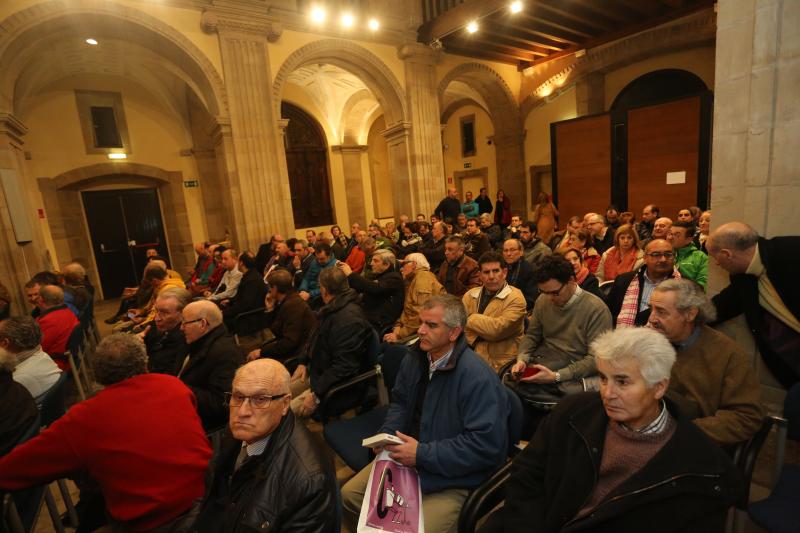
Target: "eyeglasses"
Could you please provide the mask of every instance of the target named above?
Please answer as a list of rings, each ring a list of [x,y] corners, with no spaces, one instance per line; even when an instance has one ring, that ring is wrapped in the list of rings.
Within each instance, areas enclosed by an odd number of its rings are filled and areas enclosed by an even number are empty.
[[[270,396],[266,395],[247,396],[239,393],[229,393],[224,393],[225,401],[225,405],[234,407],[238,407],[242,406],[245,400],[249,400],[251,407],[257,409],[265,409],[269,407],[271,401],[273,400],[282,398],[288,395],[288,393]]]
[[[201,321],[206,320],[205,318],[200,318],[192,320],[188,321],[185,321],[182,323],[183,325],[184,326]]]
[[[566,285],[566,283],[563,283],[558,289],[551,291],[545,291],[540,289],[539,292],[542,294],[550,296],[558,296],[563,289]]]
[[[651,252],[646,254],[648,256],[654,259],[660,259],[662,258],[667,259],[671,259],[675,256],[673,252]]]

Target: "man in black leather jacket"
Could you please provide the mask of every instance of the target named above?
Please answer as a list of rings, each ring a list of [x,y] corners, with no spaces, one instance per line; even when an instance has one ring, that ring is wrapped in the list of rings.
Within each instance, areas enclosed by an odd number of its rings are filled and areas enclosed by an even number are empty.
[[[229,429],[211,436],[215,452],[210,469],[212,478],[193,530],[201,533],[255,531],[321,533],[335,533],[338,529],[336,504],[338,488],[332,458],[302,423],[298,423],[290,409],[289,374],[279,362],[269,359],[261,359],[246,364],[236,372],[228,402],[230,413]]]

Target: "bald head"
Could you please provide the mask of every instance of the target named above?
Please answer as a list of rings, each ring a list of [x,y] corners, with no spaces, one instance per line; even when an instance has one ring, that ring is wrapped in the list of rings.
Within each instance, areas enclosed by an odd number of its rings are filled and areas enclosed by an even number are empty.
[[[652,235],[653,239],[664,239],[668,238],[669,232],[672,225],[672,220],[666,217],[662,217],[655,220],[653,228]]]
[[[39,289],[39,294],[41,301],[40,305],[42,309],[46,309],[58,306],[64,304],[64,293],[61,287],[54,285],[44,285]]]
[[[285,366],[276,360],[267,358],[262,358],[249,362],[238,369],[235,374],[234,379],[234,388],[238,382],[245,380],[259,384],[268,395],[273,395],[286,394],[290,393],[290,376]]]
[[[184,313],[192,318],[189,319],[205,319],[211,329],[222,324],[223,319],[222,313],[217,305],[212,302],[205,300],[201,300],[188,304],[184,309]]]
[[[721,267],[733,274],[745,273],[753,258],[758,241],[758,233],[750,226],[741,222],[730,222],[722,225],[710,234],[706,243],[706,247],[709,253]]]

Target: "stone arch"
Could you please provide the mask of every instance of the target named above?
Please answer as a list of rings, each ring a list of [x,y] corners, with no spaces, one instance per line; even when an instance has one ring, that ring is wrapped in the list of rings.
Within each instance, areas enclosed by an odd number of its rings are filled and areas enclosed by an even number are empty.
[[[148,46],[185,72],[187,82],[197,94],[212,116],[228,116],[227,104],[223,80],[211,62],[200,49],[178,31],[164,22],[137,9],[96,0],[85,0],[78,2],[66,2],[62,0],[49,0],[19,11],[0,22],[0,72],[4,73],[0,84],[0,109],[13,110],[15,83],[22,70],[37,50],[37,42],[42,34],[58,32],[71,25],[78,27],[88,26],[101,29],[92,34],[109,35],[127,35]],[[120,27],[125,31],[117,31]]]
[[[490,114],[488,110],[484,108],[482,104],[471,98],[462,98],[452,102],[442,111],[440,121],[442,125],[446,124],[448,121],[457,110],[465,106],[472,105],[476,106],[484,110],[488,114]]]
[[[446,88],[452,81],[461,81],[477,91],[488,107],[488,113],[495,130],[494,140],[498,188],[502,188],[512,200],[512,208],[516,211],[525,210],[528,205],[524,163],[524,133],[516,99],[508,86],[503,79],[495,70],[481,63],[471,62],[459,65],[446,74],[438,85],[438,96],[441,110]]]
[[[194,259],[186,202],[183,192],[183,174],[144,164],[124,162],[108,162],[71,169],[52,178],[39,178],[38,183],[44,204],[47,208],[47,218],[57,255],[62,263],[68,260],[77,260],[89,267],[88,272],[96,287],[100,287],[99,277],[95,266],[91,243],[88,238],[89,231],[85,221],[80,194],[80,190],[97,185],[109,185],[120,184],[120,189],[130,184],[143,185],[156,188],[160,198],[162,214],[169,252],[173,269],[182,271],[192,266]]]
[[[369,128],[366,123],[374,114],[377,110],[382,113],[380,106],[371,92],[365,89],[353,94],[347,101],[344,106],[341,116],[341,122],[339,130],[341,133],[341,142],[344,144],[359,144],[365,142],[366,133],[365,130]]]
[[[388,125],[407,121],[408,113],[404,92],[398,80],[381,59],[365,48],[351,41],[340,39],[322,39],[299,48],[286,59],[278,71],[273,84],[273,99],[276,117],[280,117],[280,104],[282,91],[289,75],[297,69],[309,63],[318,63],[331,64],[344,69],[360,78],[373,94],[384,110]]]

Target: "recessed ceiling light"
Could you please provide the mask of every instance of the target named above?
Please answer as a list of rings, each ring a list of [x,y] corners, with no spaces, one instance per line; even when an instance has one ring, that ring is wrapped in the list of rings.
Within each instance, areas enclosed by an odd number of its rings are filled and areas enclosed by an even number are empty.
[[[96,39],[92,38],[88,38],[84,41],[88,44],[91,45],[98,45],[98,41]]]
[[[349,28],[353,26],[354,22],[354,16],[350,13],[344,13],[341,17],[341,25],[346,28]]]
[[[311,11],[311,19],[315,24],[319,24],[323,23],[326,17],[326,12],[324,8],[318,6],[314,6]]]
[[[120,160],[128,158],[126,153],[109,153],[107,158],[114,160]]]
[[[521,1],[517,0],[517,1],[512,2],[510,6],[510,9],[512,13],[517,13],[521,12],[523,7]]]
[[[377,31],[380,27],[380,24],[378,20],[374,18],[372,18],[371,20],[370,18],[368,25],[369,29],[373,31]]]
[[[468,24],[466,28],[469,33],[472,34],[476,33],[478,30],[478,25],[476,21],[473,21]]]

